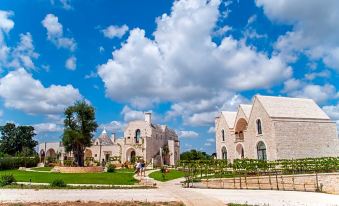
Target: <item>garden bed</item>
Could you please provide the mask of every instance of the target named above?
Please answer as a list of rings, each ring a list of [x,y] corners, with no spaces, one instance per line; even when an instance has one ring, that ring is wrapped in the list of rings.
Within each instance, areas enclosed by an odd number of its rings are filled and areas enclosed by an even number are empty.
[[[104,171],[103,167],[99,166],[87,167],[63,167],[57,166],[53,168],[53,171],[57,171],[61,173],[102,173]]]

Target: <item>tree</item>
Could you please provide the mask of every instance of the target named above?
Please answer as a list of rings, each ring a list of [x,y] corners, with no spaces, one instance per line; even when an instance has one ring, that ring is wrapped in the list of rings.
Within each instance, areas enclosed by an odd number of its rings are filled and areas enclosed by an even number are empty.
[[[35,152],[34,148],[37,146],[38,142],[32,139],[36,135],[34,132],[34,127],[30,126],[20,126],[16,127],[16,125],[12,123],[8,123],[5,125],[0,127],[1,138],[0,143],[0,152],[6,154],[14,156],[14,155],[18,155],[22,153],[21,155],[28,156],[32,156]]]
[[[67,108],[64,113],[65,114],[64,127],[64,131],[62,141],[64,145],[67,152],[73,152],[74,158],[78,166],[84,166],[84,152],[86,147],[90,147],[92,143],[92,139],[96,130],[98,126],[95,120],[95,111],[93,107],[84,101],[77,101],[74,105]]]
[[[192,150],[184,152],[180,155],[180,160],[206,160],[211,159],[211,156],[209,155],[205,152],[198,151],[194,149],[192,149]]]

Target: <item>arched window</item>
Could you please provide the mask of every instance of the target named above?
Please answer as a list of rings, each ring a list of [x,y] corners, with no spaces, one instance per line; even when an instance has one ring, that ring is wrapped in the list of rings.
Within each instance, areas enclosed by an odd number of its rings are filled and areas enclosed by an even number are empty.
[[[267,160],[266,149],[266,148],[265,144],[261,141],[257,144],[257,154],[258,160]]]
[[[222,159],[227,160],[227,151],[226,147],[222,147]]]
[[[262,134],[262,126],[260,118],[259,120],[258,118],[256,122],[257,126],[257,132],[258,134]]]
[[[141,137],[141,133],[140,129],[137,129],[135,133],[135,142],[138,143],[139,143],[140,137]]]
[[[225,133],[223,128],[221,131],[222,139],[222,141],[225,141]]]

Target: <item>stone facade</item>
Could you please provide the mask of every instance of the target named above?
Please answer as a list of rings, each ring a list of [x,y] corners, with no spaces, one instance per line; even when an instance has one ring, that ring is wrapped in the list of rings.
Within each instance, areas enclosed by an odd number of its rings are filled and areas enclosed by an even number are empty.
[[[180,144],[176,133],[165,125],[156,125],[152,123],[151,117],[151,113],[145,113],[145,120],[136,120],[128,123],[124,130],[124,137],[120,138],[116,138],[114,132],[110,137],[107,133],[105,129],[99,137],[94,140],[92,145],[90,148],[86,148],[85,153],[85,158],[91,158],[102,163],[103,159],[106,162],[113,158],[123,163],[127,161],[130,162],[136,159],[143,159],[148,163],[152,161],[161,162],[160,153],[161,148],[163,151],[168,150],[168,154],[164,159],[164,164],[175,165],[180,157]],[[67,159],[68,157],[72,157],[72,154],[66,153],[64,148],[61,143],[45,143],[47,142],[39,144],[39,150],[41,159],[44,159],[49,156],[53,157],[57,157],[61,160]]]
[[[243,158],[276,160],[279,159],[291,159],[313,157],[339,156],[339,143],[336,126],[335,122],[331,121],[330,119],[313,100],[297,98],[278,97],[262,96],[258,95],[254,97],[253,105],[239,105],[237,112],[221,112],[215,120],[216,140],[216,151],[218,159],[227,159],[231,160]]]

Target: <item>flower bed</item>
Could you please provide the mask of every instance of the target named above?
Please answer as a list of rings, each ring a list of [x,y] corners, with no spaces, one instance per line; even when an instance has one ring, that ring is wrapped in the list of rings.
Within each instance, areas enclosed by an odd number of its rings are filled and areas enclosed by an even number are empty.
[[[57,166],[53,168],[52,172],[69,173],[100,173],[104,171],[103,167],[99,166],[87,167],[63,167]]]

